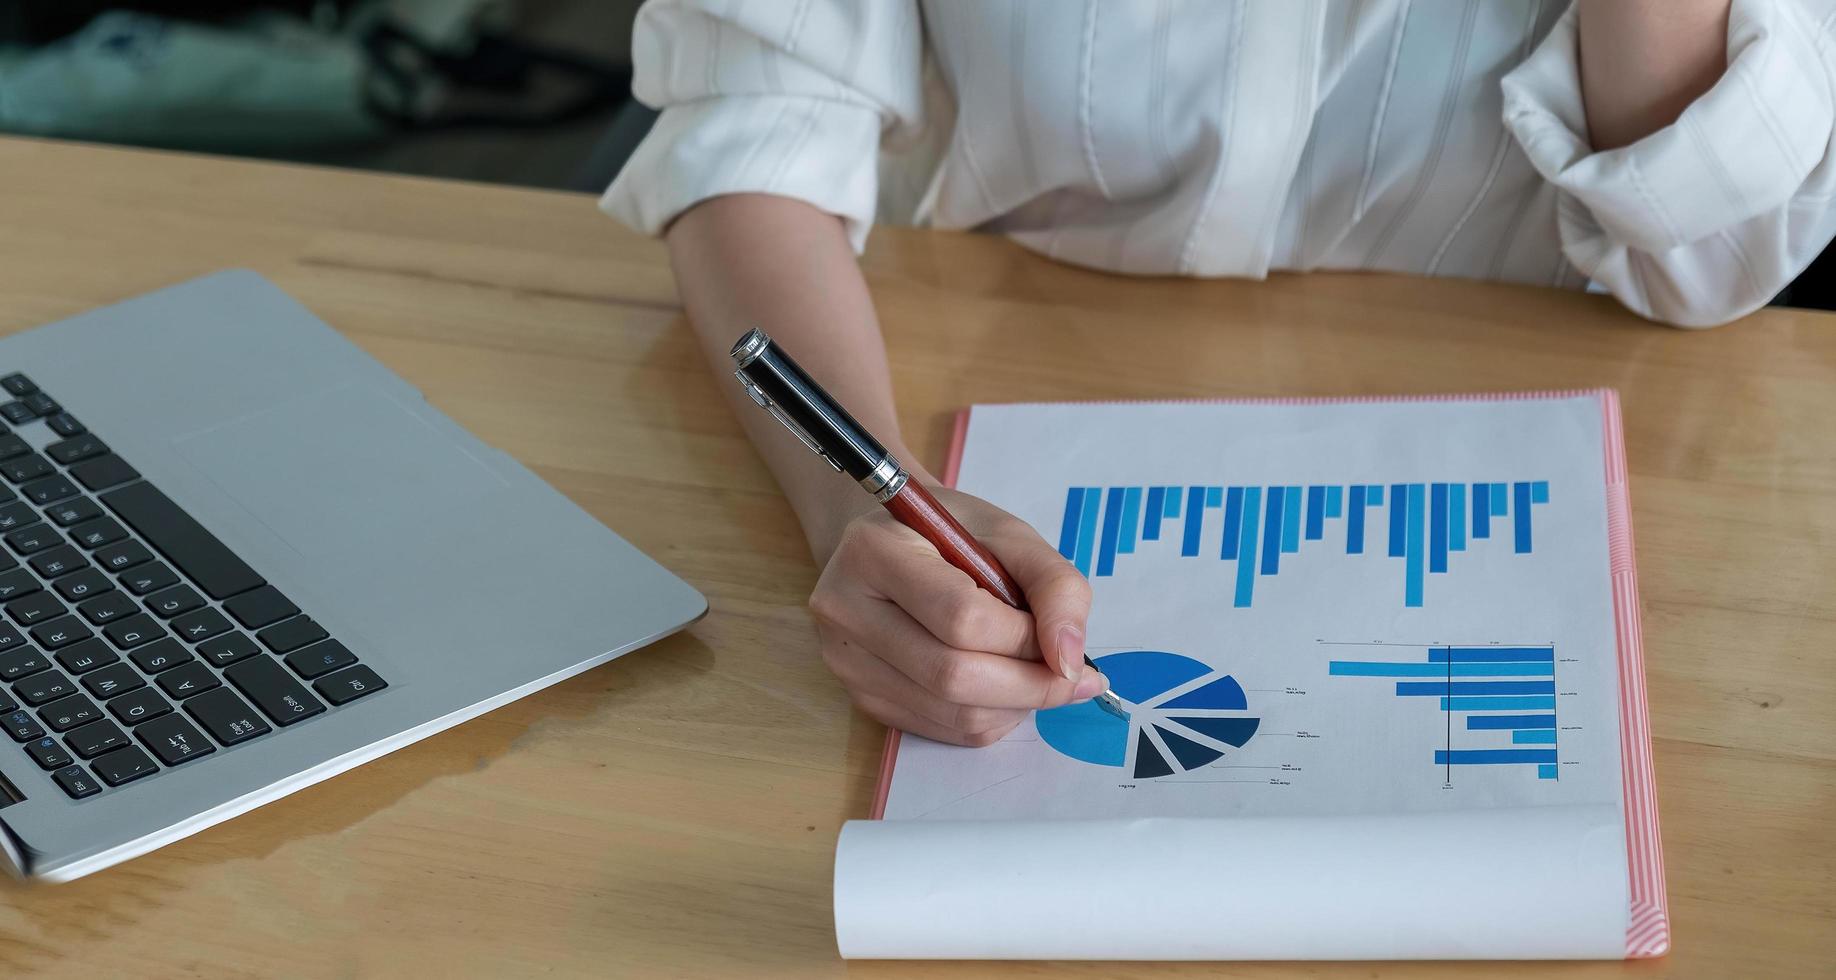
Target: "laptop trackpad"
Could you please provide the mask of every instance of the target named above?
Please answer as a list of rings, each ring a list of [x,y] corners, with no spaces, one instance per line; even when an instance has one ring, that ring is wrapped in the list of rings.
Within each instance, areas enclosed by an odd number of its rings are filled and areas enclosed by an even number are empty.
[[[469,505],[503,485],[501,479],[448,435],[381,391],[360,385],[319,392],[176,440],[175,448],[207,477],[301,554],[315,558],[340,554],[377,558],[379,544],[414,539],[425,533],[450,533],[456,522],[455,509]]]

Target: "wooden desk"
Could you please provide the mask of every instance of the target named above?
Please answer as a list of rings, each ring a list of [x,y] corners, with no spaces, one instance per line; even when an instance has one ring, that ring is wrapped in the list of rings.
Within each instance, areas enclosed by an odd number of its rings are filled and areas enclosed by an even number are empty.
[[[818,660],[803,601],[816,576],[797,529],[690,348],[662,248],[623,231],[582,196],[0,139],[0,332],[21,329],[229,265],[257,268],[397,371],[473,432],[508,451],[710,596],[713,613],[691,631],[148,856],[68,886],[0,886],[0,975],[147,976],[1031,976],[1041,965],[844,963],[835,956],[830,911],[831,854],[841,821],[866,815],[883,730],[855,712]],[[1772,310],[1725,329],[1694,334],[1640,323],[1606,298],[1476,283],[1352,275],[1283,276],[1266,283],[1127,280],[1055,265],[993,238],[882,230],[864,261],[889,333],[905,424],[933,466],[942,460],[951,412],[974,401],[1420,392],[1611,385],[1624,395],[1676,952],[1660,963],[1487,966],[1498,974],[1812,976],[1836,964],[1836,316]],[[1072,965],[1069,976],[1472,976],[1474,965]]]

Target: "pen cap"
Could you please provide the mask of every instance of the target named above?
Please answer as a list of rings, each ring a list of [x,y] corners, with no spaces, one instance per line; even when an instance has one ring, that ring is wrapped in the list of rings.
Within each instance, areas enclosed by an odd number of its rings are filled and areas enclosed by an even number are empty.
[[[736,375],[760,405],[771,411],[815,451],[826,457],[834,466],[864,484],[871,478],[883,484],[888,474],[879,471],[889,458],[888,452],[778,345],[756,328],[741,338],[730,351],[736,366]]]

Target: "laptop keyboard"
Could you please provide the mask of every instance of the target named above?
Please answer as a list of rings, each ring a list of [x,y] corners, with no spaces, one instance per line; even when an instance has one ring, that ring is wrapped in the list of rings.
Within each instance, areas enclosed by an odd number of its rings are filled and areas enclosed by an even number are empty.
[[[42,421],[58,439],[39,453],[20,434],[0,425],[0,672],[0,728],[73,799],[85,799],[314,718],[388,686],[381,677],[140,474],[24,375],[0,377],[0,388],[12,399],[0,405],[0,417],[15,427]]]

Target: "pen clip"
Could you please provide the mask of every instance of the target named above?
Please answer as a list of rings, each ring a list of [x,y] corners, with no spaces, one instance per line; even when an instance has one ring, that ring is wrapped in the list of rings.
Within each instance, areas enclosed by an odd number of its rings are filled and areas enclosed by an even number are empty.
[[[734,375],[757,405],[763,408],[794,434],[795,437],[813,452],[822,458],[837,472],[843,472],[843,467],[821,447],[809,433],[767,396],[765,392],[753,382],[741,371],[735,370]]]

